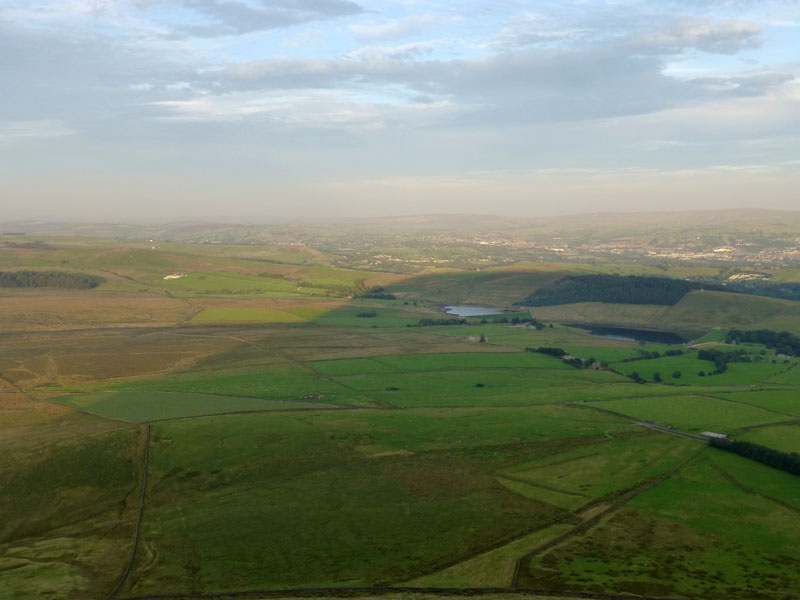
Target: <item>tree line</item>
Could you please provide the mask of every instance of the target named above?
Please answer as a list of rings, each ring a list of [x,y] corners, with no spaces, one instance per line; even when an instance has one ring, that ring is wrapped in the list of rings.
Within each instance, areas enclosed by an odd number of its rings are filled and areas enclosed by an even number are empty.
[[[725,342],[729,344],[750,343],[763,344],[768,348],[773,349],[778,353],[790,356],[800,356],[800,337],[785,331],[779,332],[763,329],[764,330],[744,331],[734,329],[729,331],[726,337]]]
[[[725,290],[731,292],[760,296],[791,300],[800,301],[800,284],[788,282],[776,283],[769,283],[761,281],[755,282],[745,282],[725,283]]]
[[[637,349],[639,355],[637,356],[625,358],[619,361],[624,363],[645,360],[652,360],[664,357],[670,357],[683,355],[684,351],[681,349],[671,349],[664,352],[663,355],[657,351],[650,351],[639,349]]]
[[[746,351],[742,350],[729,351],[727,352],[714,349],[702,349],[698,351],[697,359],[702,360],[709,361],[714,363],[716,369],[714,374],[719,374],[723,373],[728,369],[727,364],[731,362],[751,362],[752,360],[750,356]]]
[[[750,442],[730,440],[718,438],[710,438],[710,445],[719,449],[734,453],[744,457],[761,463],[776,469],[781,470],[796,475],[800,475],[800,455],[794,452],[788,453]]]
[[[461,325],[465,325],[468,323],[466,319],[462,318],[422,318],[415,324],[408,323],[405,327],[415,327],[438,326]]]
[[[697,282],[661,277],[638,276],[632,275],[625,276],[600,274],[570,275],[556,281],[549,286],[539,289],[516,304],[527,306],[545,306],[585,302],[595,302],[633,304],[674,305],[690,291],[700,289],[702,285]]]
[[[555,347],[526,347],[524,352],[538,353],[562,359],[564,363],[579,369],[591,367],[596,361],[594,357],[585,360],[578,357],[569,356],[565,349]]]
[[[14,271],[12,272],[0,272],[0,287],[19,288],[28,288],[51,287],[77,289],[91,289],[107,281],[102,277],[86,274],[57,271]]]

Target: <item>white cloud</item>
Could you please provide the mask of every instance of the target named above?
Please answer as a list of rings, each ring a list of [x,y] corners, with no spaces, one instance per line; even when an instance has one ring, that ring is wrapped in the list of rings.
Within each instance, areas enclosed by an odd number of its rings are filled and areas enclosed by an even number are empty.
[[[62,122],[53,120],[35,120],[31,121],[14,121],[0,122],[0,142],[18,141],[23,140],[55,138],[74,135],[76,132],[63,124]]]
[[[762,28],[752,23],[733,19],[717,20],[686,18],[675,21],[666,28],[647,32],[634,38],[634,45],[660,52],[681,52],[687,49],[693,49],[711,53],[726,54],[734,54],[748,48],[758,48],[761,44]]]
[[[384,45],[373,45],[363,46],[347,54],[344,58],[362,61],[407,61],[422,58],[431,55],[439,44],[438,42],[428,41],[426,42],[415,42],[399,45],[390,46]]]
[[[350,25],[348,29],[357,39],[366,40],[393,41],[413,35],[434,26],[461,21],[461,16],[428,13],[424,15],[406,17],[378,24],[358,24]]]
[[[418,102],[401,104],[372,101],[355,93],[309,89],[305,90],[292,90],[291,95],[281,91],[267,93],[261,92],[237,92],[221,95],[209,95],[191,100],[158,102],[153,104],[168,109],[169,118],[188,121],[236,121],[252,118],[279,126],[310,128],[332,128],[354,130],[375,130],[394,125],[418,126],[422,123],[440,118],[442,114],[455,111],[457,107],[447,102]]]

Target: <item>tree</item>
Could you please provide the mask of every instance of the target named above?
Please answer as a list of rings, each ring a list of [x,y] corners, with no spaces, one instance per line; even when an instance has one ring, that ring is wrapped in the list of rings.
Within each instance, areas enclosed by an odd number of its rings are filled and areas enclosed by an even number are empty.
[[[482,344],[487,342],[487,340],[484,334],[482,333],[481,333],[479,341],[479,343],[483,343]]]
[[[660,373],[661,372],[654,372],[653,376],[653,380],[658,383],[662,382],[662,377]]]
[[[672,376],[675,380],[676,379],[680,378],[682,374],[681,372],[676,370],[676,371],[673,372]]]

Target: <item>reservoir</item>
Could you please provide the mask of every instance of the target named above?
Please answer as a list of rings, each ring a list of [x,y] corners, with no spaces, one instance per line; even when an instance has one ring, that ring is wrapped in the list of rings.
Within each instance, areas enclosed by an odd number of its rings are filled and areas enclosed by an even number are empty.
[[[593,335],[615,340],[638,342],[641,341],[652,343],[675,345],[685,344],[689,340],[673,332],[645,330],[631,328],[609,327],[595,327],[583,325],[573,325],[576,327],[587,330]]]
[[[452,305],[444,307],[446,313],[449,315],[461,317],[468,317],[486,315],[490,315],[503,314],[503,310],[498,308],[479,306],[465,306]]]

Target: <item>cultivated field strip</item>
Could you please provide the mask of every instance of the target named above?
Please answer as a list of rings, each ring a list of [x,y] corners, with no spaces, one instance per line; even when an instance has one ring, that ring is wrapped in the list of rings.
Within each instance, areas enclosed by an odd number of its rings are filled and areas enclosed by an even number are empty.
[[[518,587],[520,569],[525,561],[554,547],[574,536],[585,532],[590,529],[611,513],[619,509],[635,497],[655,487],[678,472],[688,464],[697,458],[706,449],[705,447],[669,471],[653,478],[644,484],[622,494],[607,507],[598,512],[590,511],[589,516],[571,530],[545,543],[521,557],[517,560],[511,582],[511,587]]]
[[[144,454],[142,464],[142,479],[141,492],[138,513],[136,518],[133,541],[129,559],[125,568],[118,582],[111,592],[106,596],[106,600],[110,600],[114,598],[125,582],[133,566],[136,556],[138,548],[141,530],[141,526],[144,509],[147,486],[149,467],[149,458],[151,434],[151,427],[148,423],[145,427],[146,431]]]
[[[408,587],[399,586],[394,587],[377,586],[370,587],[289,588],[283,589],[240,591],[196,594],[189,593],[173,594],[151,594],[120,597],[119,600],[188,600],[250,598],[255,600],[277,598],[371,598],[384,595],[399,594],[410,597],[417,595],[450,596],[458,598],[473,596],[512,595],[544,600],[578,599],[597,600],[630,600],[635,597],[644,600],[686,600],[686,598],[638,595],[564,591],[533,588],[511,588],[507,587],[467,588]]]

